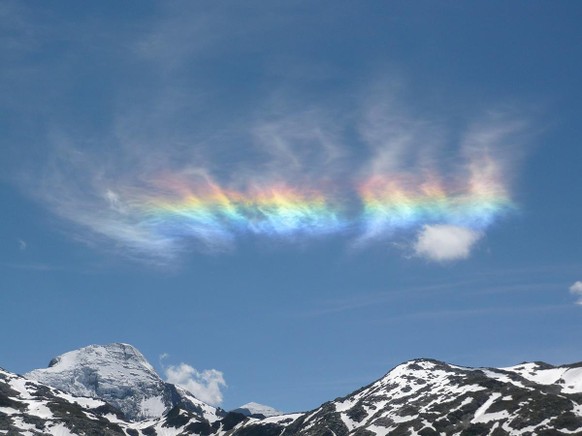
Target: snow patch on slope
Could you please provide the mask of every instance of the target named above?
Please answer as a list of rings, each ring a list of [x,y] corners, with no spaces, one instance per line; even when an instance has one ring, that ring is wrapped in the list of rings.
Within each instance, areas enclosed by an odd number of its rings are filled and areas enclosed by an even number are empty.
[[[546,367],[536,363],[527,363],[501,369],[506,371],[513,372],[528,380],[538,384],[547,385],[560,385],[563,393],[582,393],[582,367]]]

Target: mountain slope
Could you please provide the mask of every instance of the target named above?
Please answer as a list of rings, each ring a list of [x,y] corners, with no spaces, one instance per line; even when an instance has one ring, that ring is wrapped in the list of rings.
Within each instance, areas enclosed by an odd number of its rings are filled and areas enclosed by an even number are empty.
[[[528,378],[523,377],[519,366],[506,369],[476,369],[459,367],[432,360],[418,359],[399,365],[378,381],[347,396],[324,404],[319,408],[294,419],[286,424],[267,420],[243,423],[240,429],[255,427],[259,435],[258,427],[273,424],[287,435],[423,435],[541,435],[582,434],[582,394],[570,386],[580,386],[581,378],[577,366],[553,367],[546,365],[542,367],[526,366]],[[558,378],[555,383],[549,383],[548,370],[569,375],[568,382],[564,383]],[[544,384],[533,381],[543,379]]]
[[[126,420],[121,411],[101,400],[92,398],[75,396],[46,385],[0,369],[0,434],[11,436],[131,436],[174,436],[200,434],[208,435],[212,433],[224,435],[237,423],[245,417],[241,415],[231,417],[227,414],[222,420],[211,423],[198,415],[176,406],[161,417],[133,422]]]
[[[114,343],[107,345],[93,345],[63,354],[51,360],[48,368],[35,370],[24,375],[29,378],[75,395],[102,399],[122,411],[128,420],[141,420],[160,417],[174,407],[178,406],[212,422],[218,419],[224,412],[199,400],[185,390],[163,381],[142,354],[130,344]]]
[[[4,371],[0,369],[0,434],[17,435],[96,435],[127,435],[117,422],[122,420],[121,413],[103,401],[89,398],[79,398],[47,386]]]
[[[532,363],[525,363],[511,367],[506,368],[502,368],[502,370],[513,372],[533,382],[545,385],[557,385],[561,387],[561,392],[568,393],[582,393],[582,363],[567,365],[556,367],[547,364],[543,362],[534,362]]]
[[[467,368],[427,359],[416,359],[397,366],[379,380],[346,396],[326,403],[311,412],[264,417],[260,414],[223,413],[217,410],[212,420],[206,419],[200,411],[187,410],[179,401],[161,416],[130,421],[115,407],[99,399],[81,398],[0,370],[0,434],[17,435],[71,435],[183,436],[187,435],[222,436],[313,436],[422,435],[461,435],[521,435],[525,436],[582,435],[582,364],[554,366],[539,362],[522,364],[507,368]],[[138,351],[122,343],[109,346],[78,350],[81,354],[64,355],[49,368],[60,367],[59,371],[32,372],[38,379],[48,374],[68,389],[90,394],[108,395],[119,407],[132,410],[160,394],[159,390],[150,390],[159,378]],[[88,374],[95,375],[96,383],[87,383]],[[134,381],[128,382],[119,377],[121,372]],[[94,358],[103,366],[97,370]],[[127,395],[128,388],[136,398]],[[91,371],[80,370],[86,365]]]

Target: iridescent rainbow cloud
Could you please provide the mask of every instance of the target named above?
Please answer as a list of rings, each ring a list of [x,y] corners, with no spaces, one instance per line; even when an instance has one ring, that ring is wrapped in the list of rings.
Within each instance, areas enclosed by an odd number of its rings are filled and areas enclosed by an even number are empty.
[[[252,188],[244,192],[226,189],[213,182],[205,183],[200,186],[192,186],[174,181],[167,184],[175,189],[167,196],[154,196],[140,202],[141,213],[146,215],[146,222],[158,231],[175,235],[189,235],[205,239],[215,237],[229,239],[238,233],[288,237],[299,235],[322,235],[336,232],[345,227],[346,222],[338,206],[320,192],[312,190],[293,188],[283,184]]]
[[[450,224],[481,230],[493,223],[495,219],[515,208],[503,185],[496,180],[481,174],[473,175],[458,187],[447,187],[433,175],[420,182],[414,177],[405,174],[390,176],[372,176],[341,193],[312,188],[292,187],[285,183],[255,184],[245,190],[228,189],[209,179],[195,181],[169,177],[158,180],[152,194],[143,192],[133,203],[132,210],[142,217],[141,224],[157,234],[172,238],[193,237],[207,242],[231,240],[237,235],[248,234],[290,238],[304,236],[310,237],[349,232],[358,233],[366,238],[388,235],[398,230],[409,229],[432,223]]]
[[[389,233],[396,230],[416,227],[425,224],[449,224],[481,230],[487,227],[500,216],[516,208],[507,194],[506,190],[496,183],[470,184],[462,188],[446,189],[436,179],[416,185],[407,182],[406,178],[392,177],[374,177],[360,185],[359,190],[363,205],[362,219],[370,237],[381,233]]]

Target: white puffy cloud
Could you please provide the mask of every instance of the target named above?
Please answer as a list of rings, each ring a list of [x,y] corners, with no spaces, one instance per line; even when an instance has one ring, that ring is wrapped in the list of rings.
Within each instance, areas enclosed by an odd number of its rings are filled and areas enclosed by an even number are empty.
[[[216,406],[222,403],[223,399],[222,388],[227,386],[222,372],[214,369],[200,371],[185,363],[181,363],[178,365],[171,365],[165,368],[166,381],[187,390],[199,399],[209,404]]]
[[[577,281],[572,285],[570,287],[570,292],[578,297],[578,299],[575,304],[582,305],[582,281]]]
[[[479,232],[468,228],[452,225],[424,225],[418,236],[413,248],[416,255],[434,261],[444,262],[465,259],[469,257],[471,251],[475,244],[483,235]]]

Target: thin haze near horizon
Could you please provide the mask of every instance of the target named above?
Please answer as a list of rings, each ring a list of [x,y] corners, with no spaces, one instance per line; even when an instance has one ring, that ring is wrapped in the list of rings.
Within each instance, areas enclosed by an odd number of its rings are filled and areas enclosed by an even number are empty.
[[[563,363],[582,360],[577,338],[582,316],[581,220],[582,208],[581,86],[581,6],[573,2],[302,2],[273,3],[105,2],[85,4],[6,1],[0,5],[2,70],[2,126],[0,258],[3,324],[11,329],[4,337],[2,367],[20,373],[44,366],[52,356],[87,345],[123,342],[136,346],[167,380],[187,388],[206,402],[228,409],[253,401],[285,411],[306,410],[375,380],[398,363],[416,357],[429,357],[463,365],[506,366],[529,360]]]

